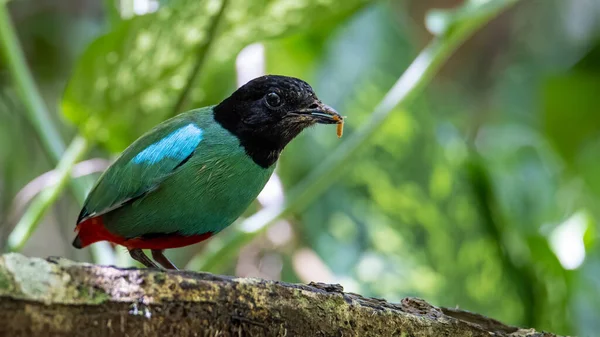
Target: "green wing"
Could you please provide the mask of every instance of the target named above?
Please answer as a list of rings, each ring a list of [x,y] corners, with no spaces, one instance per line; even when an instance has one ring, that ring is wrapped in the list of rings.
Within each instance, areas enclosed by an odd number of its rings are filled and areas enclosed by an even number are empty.
[[[206,113],[210,111],[200,111],[196,110],[179,115],[162,123],[144,135],[127,148],[115,162],[105,171],[91,191],[78,218],[77,223],[107,213],[135,200],[151,192],[159,186],[163,180],[184,164],[194,153],[198,145],[202,141],[204,132],[194,121],[191,114]],[[205,108],[201,110],[210,110],[210,108]]]

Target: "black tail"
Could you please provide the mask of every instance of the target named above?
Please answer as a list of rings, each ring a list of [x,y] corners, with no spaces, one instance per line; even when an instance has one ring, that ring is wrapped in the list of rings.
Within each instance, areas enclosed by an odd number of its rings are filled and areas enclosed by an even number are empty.
[[[82,247],[81,239],[80,239],[79,235],[77,235],[74,240],[72,244],[74,248],[81,249]]]

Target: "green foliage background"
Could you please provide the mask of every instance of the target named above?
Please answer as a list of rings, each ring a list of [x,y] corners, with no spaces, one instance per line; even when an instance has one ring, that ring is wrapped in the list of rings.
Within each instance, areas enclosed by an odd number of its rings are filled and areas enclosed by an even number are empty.
[[[597,97],[600,92],[600,4],[592,1],[533,0],[520,2],[488,24],[454,54],[424,92],[408,105],[396,108],[375,135],[344,166],[340,179],[308,206],[256,235],[247,237],[238,227],[223,232],[208,243],[168,252],[179,264],[214,272],[271,278],[297,282],[326,281],[341,283],[347,290],[398,302],[404,296],[419,296],[441,306],[458,306],[511,323],[564,334],[593,335],[600,329],[597,314],[600,310],[600,251],[597,244],[600,188],[600,118]],[[63,139],[82,135],[92,148],[86,157],[110,159],[151,126],[187,108],[217,103],[236,87],[235,59],[241,49],[254,42],[264,43],[267,72],[301,77],[311,83],[322,100],[348,116],[343,140],[336,139],[331,128],[321,127],[306,131],[287,148],[276,171],[288,192],[369,122],[373,110],[431,37],[425,24],[443,40],[481,14],[475,0],[454,11],[427,11],[442,6],[458,6],[462,1],[270,0],[182,0],[160,1],[158,12],[126,18],[120,17],[134,1],[63,1],[15,1],[8,4],[23,50],[41,94]],[[30,118],[10,76],[10,63],[0,63],[0,218],[4,242],[24,209],[15,196],[28,182],[55,166]],[[33,256],[61,255],[80,260],[93,260],[89,250],[77,251],[69,246],[78,206],[77,194],[64,193],[22,249]],[[585,259],[573,269],[559,259],[553,241],[561,227],[576,240],[561,247],[570,255],[583,246]],[[115,264],[126,266],[132,262],[117,247]],[[74,183],[89,189],[89,178],[77,178]],[[258,202],[246,216],[260,208]]]

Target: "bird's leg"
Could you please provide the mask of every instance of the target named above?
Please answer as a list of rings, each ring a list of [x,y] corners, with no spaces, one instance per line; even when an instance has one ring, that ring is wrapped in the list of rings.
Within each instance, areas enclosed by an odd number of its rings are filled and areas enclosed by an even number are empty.
[[[159,268],[151,259],[146,256],[142,250],[143,249],[136,248],[134,249],[129,249],[130,256],[135,260],[141,263],[147,267],[150,268]]]
[[[165,268],[168,269],[178,270],[178,268],[163,254],[164,250],[159,250],[153,249],[152,251],[151,249],[153,259]]]

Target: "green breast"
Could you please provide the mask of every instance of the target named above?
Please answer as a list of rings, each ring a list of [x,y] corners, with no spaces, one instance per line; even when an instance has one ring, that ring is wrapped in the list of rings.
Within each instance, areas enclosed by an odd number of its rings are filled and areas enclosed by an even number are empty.
[[[103,220],[108,230],[120,236],[130,238],[145,235],[177,232],[184,235],[202,234],[208,232],[216,233],[233,223],[248,207],[261,191],[271,175],[275,165],[265,169],[255,164],[240,145],[239,140],[213,120],[212,114],[200,113],[190,116],[203,132],[203,137],[192,157],[183,165],[160,183],[157,188],[140,199],[104,215]]]

